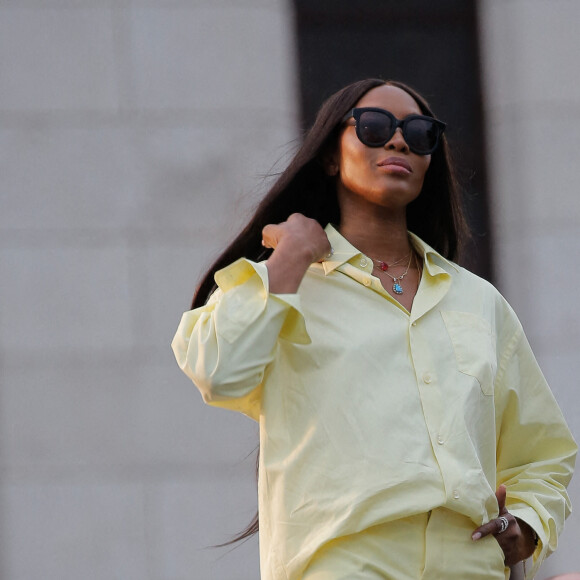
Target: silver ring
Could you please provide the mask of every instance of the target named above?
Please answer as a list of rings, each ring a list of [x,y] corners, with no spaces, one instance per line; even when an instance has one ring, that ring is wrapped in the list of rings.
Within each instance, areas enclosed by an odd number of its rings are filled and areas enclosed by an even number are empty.
[[[508,519],[504,516],[500,516],[498,519],[502,525],[497,533],[500,534],[504,533],[507,529],[509,525],[509,523]]]

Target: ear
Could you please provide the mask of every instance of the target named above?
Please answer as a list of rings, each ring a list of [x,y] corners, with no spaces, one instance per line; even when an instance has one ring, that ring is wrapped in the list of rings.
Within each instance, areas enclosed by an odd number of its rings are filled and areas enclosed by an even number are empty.
[[[328,176],[336,176],[339,172],[339,165],[336,154],[332,153],[333,154],[328,154],[324,155],[322,160],[324,169]]]

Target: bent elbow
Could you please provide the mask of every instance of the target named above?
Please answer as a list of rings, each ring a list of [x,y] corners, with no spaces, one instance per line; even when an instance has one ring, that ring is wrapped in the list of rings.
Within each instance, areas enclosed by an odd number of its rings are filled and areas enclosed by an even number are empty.
[[[259,372],[248,374],[231,373],[225,374],[216,369],[210,374],[197,374],[192,379],[194,383],[200,392],[205,403],[215,405],[228,400],[245,398],[261,384],[263,373]]]
[[[215,338],[215,333],[209,333],[203,341],[201,332],[195,341],[189,336],[173,343],[176,360],[180,368],[192,381],[199,391],[205,403],[212,405],[230,407],[236,407],[235,401],[240,401],[255,390],[262,382],[265,366],[264,361],[257,361],[246,354],[222,348]]]

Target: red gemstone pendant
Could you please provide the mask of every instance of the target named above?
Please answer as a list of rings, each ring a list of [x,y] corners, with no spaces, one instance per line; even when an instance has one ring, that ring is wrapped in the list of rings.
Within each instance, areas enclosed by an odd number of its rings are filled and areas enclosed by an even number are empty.
[[[384,272],[388,270],[388,264],[382,261],[380,261],[379,265],[380,269]]]

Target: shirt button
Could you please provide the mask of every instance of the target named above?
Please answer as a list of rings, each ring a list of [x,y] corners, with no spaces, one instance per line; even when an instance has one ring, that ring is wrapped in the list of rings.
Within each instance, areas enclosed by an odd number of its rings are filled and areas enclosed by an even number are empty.
[[[369,286],[370,286],[372,282],[371,281],[369,278],[365,278],[363,281],[363,284],[368,287]]]
[[[411,324],[414,328],[417,324],[417,322],[414,322]]]
[[[423,376],[423,381],[427,384],[431,383],[432,379],[432,377],[430,373],[425,373]]]
[[[444,444],[444,440],[442,436],[438,436],[437,441],[437,442],[439,445],[443,445]]]
[[[367,259],[363,257],[360,261],[360,266],[364,268],[365,267],[367,266],[368,262],[368,260]]]
[[[453,493],[453,498],[456,499],[456,500],[460,498],[460,495],[458,491],[456,490],[454,490]]]

